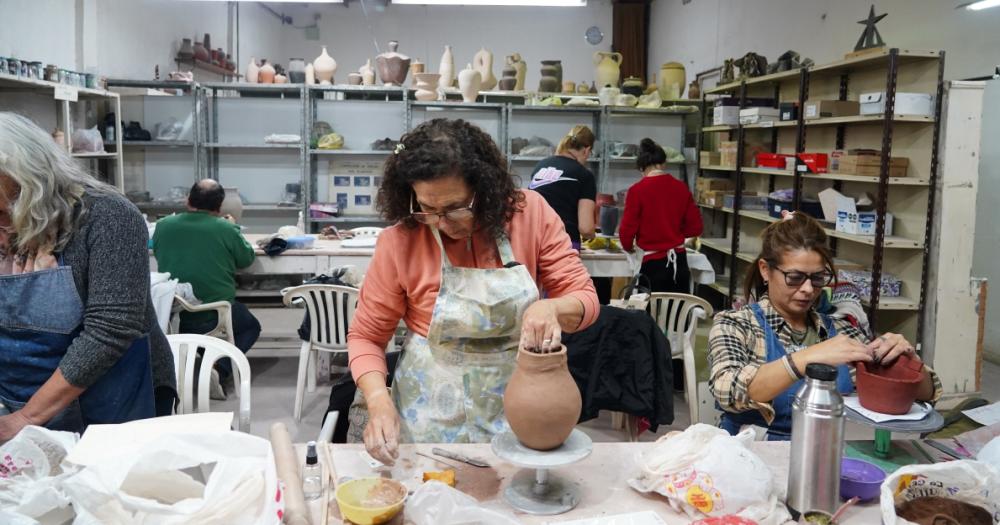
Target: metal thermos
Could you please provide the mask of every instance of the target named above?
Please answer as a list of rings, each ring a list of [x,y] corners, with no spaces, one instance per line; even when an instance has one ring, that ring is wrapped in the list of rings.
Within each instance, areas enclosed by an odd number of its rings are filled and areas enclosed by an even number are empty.
[[[805,383],[796,394],[793,403],[790,459],[787,498],[787,505],[795,520],[803,513],[814,509],[833,513],[839,505],[840,496],[839,492],[844,433],[844,403],[836,384],[838,368],[823,364],[808,364]]]

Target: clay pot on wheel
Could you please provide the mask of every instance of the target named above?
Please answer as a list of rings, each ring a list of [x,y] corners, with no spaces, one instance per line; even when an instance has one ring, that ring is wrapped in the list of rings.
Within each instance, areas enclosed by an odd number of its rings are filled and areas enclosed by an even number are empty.
[[[904,355],[900,355],[890,366],[881,366],[863,362],[857,362],[856,385],[860,403],[866,409],[885,414],[899,415],[908,413],[916,398],[919,387],[924,378],[923,363]]]
[[[577,423],[582,407],[582,400],[579,390],[568,369],[566,347],[562,345],[557,352],[542,354],[522,349],[518,353],[516,367],[504,393],[504,411],[512,430],[520,442],[530,448],[538,450],[549,450],[559,447],[568,437]]]

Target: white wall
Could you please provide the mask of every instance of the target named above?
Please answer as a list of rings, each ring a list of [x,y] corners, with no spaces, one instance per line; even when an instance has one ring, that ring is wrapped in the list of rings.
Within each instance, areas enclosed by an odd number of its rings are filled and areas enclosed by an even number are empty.
[[[1000,297],[1000,241],[1000,228],[997,228],[997,211],[1000,207],[1000,148],[997,144],[996,138],[1000,132],[1000,81],[992,81],[987,84],[983,107],[983,122],[979,176],[979,185],[977,211],[975,254],[973,272],[974,277],[988,278],[991,292],[987,302],[987,313],[984,344],[988,356],[1000,362]]]
[[[694,0],[686,6],[679,0],[654,0],[651,12],[650,71],[655,73],[662,62],[679,61],[686,65],[689,82],[696,73],[722,65],[724,59],[743,56],[747,51],[755,51],[773,60],[790,48],[821,63],[837,60],[852,50],[863,29],[857,22],[867,17],[869,6],[874,2],[876,14],[889,13],[877,26],[888,46],[925,50],[946,50],[946,79],[961,79],[991,74],[994,64],[1000,63],[1000,32],[995,30],[1000,22],[1000,8],[976,12],[954,8],[960,0]]]
[[[75,2],[63,0],[3,0],[0,4],[0,9],[3,13],[2,30],[0,30],[0,56],[41,61],[47,63],[71,65],[75,63],[75,21],[76,11]]]
[[[276,7],[293,16],[295,26],[311,25],[313,13],[320,13],[320,40],[307,41],[302,30],[285,27],[281,49],[282,55],[267,57],[286,65],[289,57],[300,57],[310,61],[320,54],[320,45],[327,45],[329,53],[338,61],[337,81],[346,81],[346,75],[357,70],[366,60],[377,56],[374,41],[385,51],[389,40],[399,40],[400,52],[427,64],[427,71],[436,72],[445,44],[452,46],[457,70],[461,70],[482,46],[494,53],[494,75],[499,79],[505,56],[518,51],[527,63],[526,88],[535,89],[540,78],[540,60],[562,59],[565,80],[590,82],[594,78],[593,53],[597,50],[610,50],[612,9],[610,0],[591,0],[586,8],[543,8],[436,6],[399,5],[377,10],[369,6],[367,20],[360,5],[323,5],[302,9]],[[604,42],[593,47],[584,40],[585,29],[593,25],[600,27],[605,33]]]

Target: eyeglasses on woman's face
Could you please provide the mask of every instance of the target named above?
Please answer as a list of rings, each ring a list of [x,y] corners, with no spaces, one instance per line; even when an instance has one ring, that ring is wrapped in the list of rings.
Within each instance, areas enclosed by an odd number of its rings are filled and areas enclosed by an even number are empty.
[[[416,221],[423,224],[432,225],[439,223],[442,219],[446,219],[451,222],[460,222],[471,218],[475,215],[473,209],[475,201],[475,194],[473,194],[469,204],[466,206],[442,212],[421,212],[415,211],[414,202],[416,198],[410,200],[410,215]]]
[[[808,280],[814,288],[822,288],[828,285],[833,281],[834,277],[833,273],[828,270],[812,273],[807,273],[796,270],[786,271],[777,266],[770,266],[775,270],[783,274],[785,280],[785,284],[790,287],[797,288],[801,286]]]

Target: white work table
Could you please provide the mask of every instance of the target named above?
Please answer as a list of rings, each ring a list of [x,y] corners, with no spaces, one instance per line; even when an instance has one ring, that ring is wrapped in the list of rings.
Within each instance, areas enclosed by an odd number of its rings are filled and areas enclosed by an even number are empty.
[[[690,523],[691,519],[672,510],[664,497],[657,494],[645,495],[630,488],[625,481],[633,475],[636,454],[653,447],[654,443],[603,443],[594,443],[591,456],[575,464],[550,470],[553,475],[578,482],[583,489],[580,504],[570,512],[554,516],[536,516],[515,512],[503,499],[503,492],[512,477],[521,469],[506,463],[494,455],[489,444],[400,445],[400,457],[392,469],[373,470],[362,456],[363,445],[331,445],[330,449],[335,479],[342,480],[375,476],[390,477],[402,482],[413,492],[421,485],[423,472],[454,468],[456,472],[456,488],[477,498],[483,506],[513,513],[525,524],[542,524],[652,510],[668,525]],[[789,442],[755,442],[751,447],[771,469],[776,485],[783,488],[787,483],[789,454]],[[881,516],[877,502],[856,505],[848,510],[839,522],[843,525],[881,523]],[[491,468],[474,467],[450,460],[439,462],[416,454],[417,450],[430,456],[434,446],[487,461]],[[331,493],[329,512],[329,524],[344,523]],[[406,523],[404,506],[403,513],[389,523],[400,525]]]
[[[317,274],[326,272],[331,267],[347,265],[354,265],[362,272],[366,272],[375,248],[342,247],[339,240],[316,240],[312,248],[306,249],[290,249],[277,256],[267,256],[262,249],[256,247],[256,241],[267,236],[258,234],[246,234],[246,238],[254,246],[257,257],[251,266],[239,272],[254,275],[296,274]],[[582,262],[592,277],[632,277],[633,271],[625,252],[611,252],[604,250],[583,250],[580,255]],[[704,272],[699,272],[697,268],[704,268],[708,263],[703,254],[689,250],[687,254],[689,265],[692,269],[692,279],[696,282],[714,282],[714,274],[708,275]],[[155,258],[150,252],[150,263],[151,271],[157,271]]]

